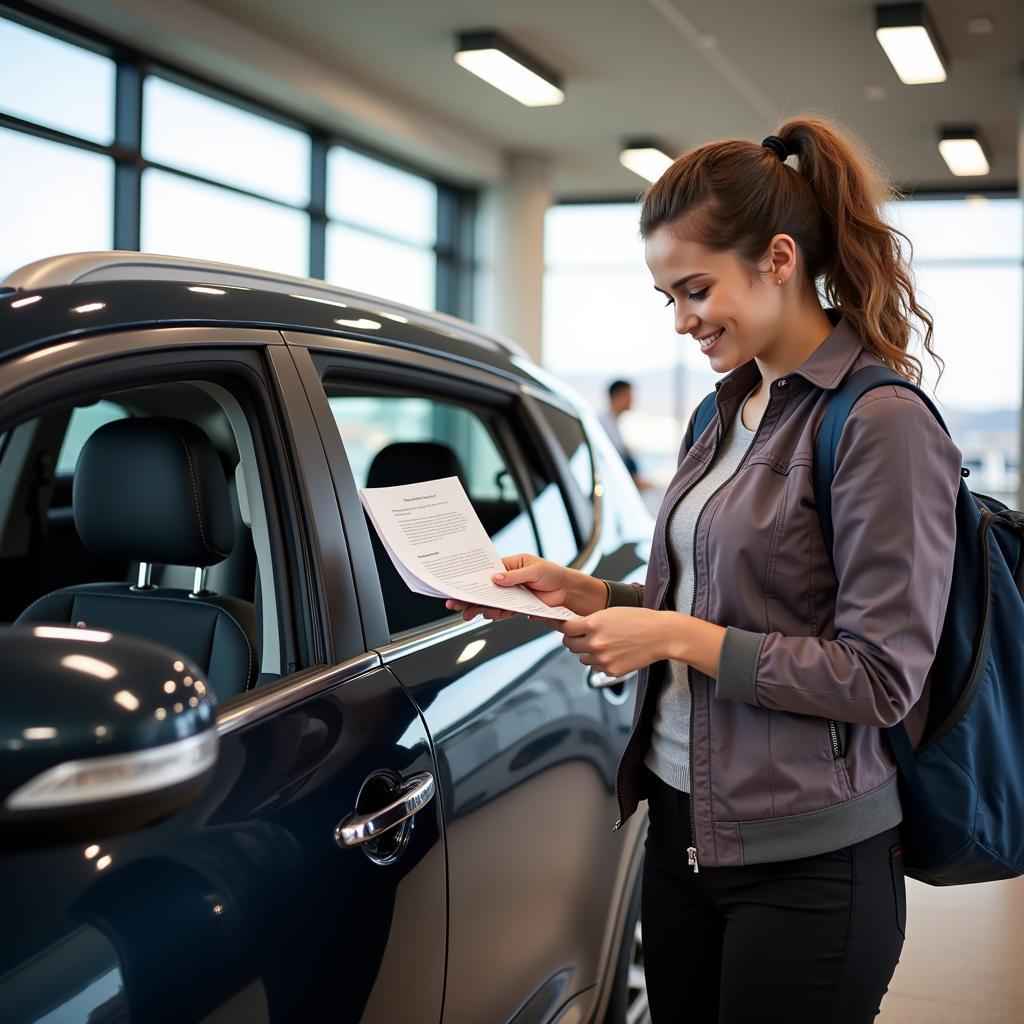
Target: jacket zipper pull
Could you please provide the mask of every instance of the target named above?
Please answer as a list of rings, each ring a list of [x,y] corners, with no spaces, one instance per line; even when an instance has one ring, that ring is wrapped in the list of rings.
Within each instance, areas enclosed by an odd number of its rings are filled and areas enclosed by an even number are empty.
[[[620,817],[616,822],[613,827],[613,832],[617,831],[621,828],[622,824],[622,820]]]
[[[688,847],[687,852],[688,866],[692,867],[694,873],[699,873],[699,868],[697,856],[697,849],[694,847]]]

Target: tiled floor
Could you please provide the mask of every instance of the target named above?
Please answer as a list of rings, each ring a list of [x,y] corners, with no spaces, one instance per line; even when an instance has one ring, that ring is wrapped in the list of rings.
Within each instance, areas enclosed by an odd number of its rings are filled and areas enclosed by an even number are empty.
[[[1024,879],[970,886],[935,888],[908,880],[908,915],[907,938],[901,960],[880,1010],[879,1024],[1024,1024]]]

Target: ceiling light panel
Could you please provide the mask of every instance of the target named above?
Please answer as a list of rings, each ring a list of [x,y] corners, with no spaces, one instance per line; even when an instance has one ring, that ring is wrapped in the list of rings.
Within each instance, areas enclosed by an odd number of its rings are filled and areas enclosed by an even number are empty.
[[[650,140],[636,140],[625,143],[620,154],[620,163],[634,173],[652,183],[658,180],[672,163],[673,159],[661,144]]]
[[[901,81],[909,85],[940,83],[947,79],[947,64],[942,46],[925,4],[921,3],[881,5],[876,7],[876,36]]]
[[[940,153],[952,173],[958,177],[987,175],[990,171],[990,165],[984,148],[976,130],[972,128],[947,129],[942,132],[938,145]]]
[[[526,106],[535,107],[556,105],[565,101],[560,76],[497,32],[488,30],[461,34],[453,60],[459,65]]]

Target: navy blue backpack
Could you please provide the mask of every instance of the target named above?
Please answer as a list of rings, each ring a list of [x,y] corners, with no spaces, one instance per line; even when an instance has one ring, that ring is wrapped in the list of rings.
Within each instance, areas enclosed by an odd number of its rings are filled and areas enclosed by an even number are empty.
[[[956,542],[952,584],[937,654],[930,673],[930,701],[924,733],[915,749],[902,723],[886,730],[899,770],[904,819],[901,827],[906,875],[934,885],[953,885],[1009,878],[1024,874],[1024,515],[987,496],[972,493],[962,478],[956,501]],[[874,388],[890,384],[914,390],[946,429],[934,403],[916,387],[884,366],[872,365],[851,374],[829,398],[816,442],[813,471],[815,495],[823,537],[830,553],[833,545],[831,490],[837,449],[845,421],[858,398]],[[703,400],[695,418],[694,438],[711,422],[716,412],[713,393]]]

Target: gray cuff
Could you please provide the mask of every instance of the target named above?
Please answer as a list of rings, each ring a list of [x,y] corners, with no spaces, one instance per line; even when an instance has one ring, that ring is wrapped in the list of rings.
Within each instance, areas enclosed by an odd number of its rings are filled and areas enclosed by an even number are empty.
[[[605,607],[627,606],[632,607],[641,607],[643,603],[643,586],[639,584],[604,580],[608,590],[608,600]]]
[[[716,691],[716,698],[738,700],[757,706],[756,689],[757,670],[761,653],[766,637],[765,633],[756,633],[732,627],[727,627],[719,661]]]

